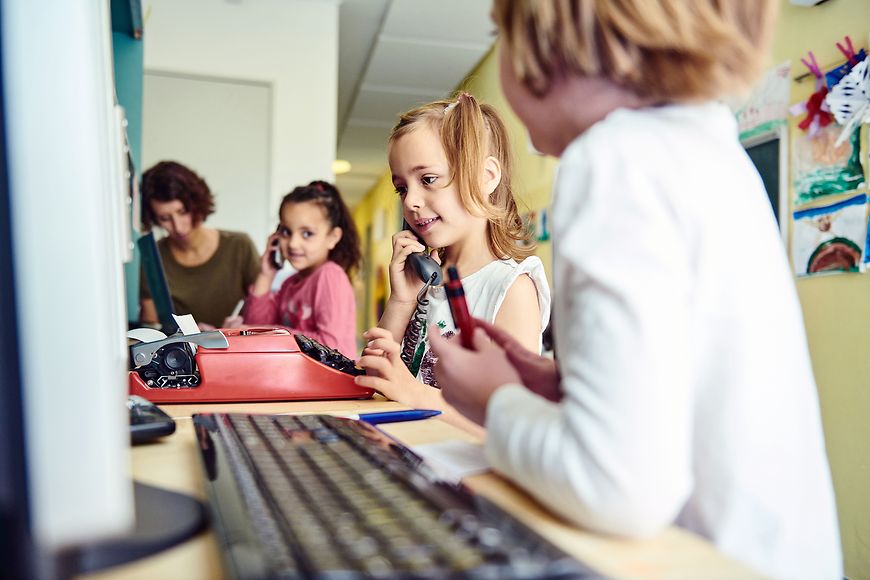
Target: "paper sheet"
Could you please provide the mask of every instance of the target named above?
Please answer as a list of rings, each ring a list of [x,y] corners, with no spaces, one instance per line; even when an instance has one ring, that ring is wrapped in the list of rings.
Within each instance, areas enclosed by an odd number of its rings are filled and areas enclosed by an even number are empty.
[[[184,336],[188,335],[197,334],[201,331],[200,330],[192,314],[180,315],[172,314],[173,318]],[[189,341],[189,344],[195,354],[197,349],[197,345]]]
[[[449,440],[440,442],[414,446],[413,451],[424,459],[427,465],[435,472],[437,476],[446,481],[457,482],[468,476],[489,471],[491,468],[485,456],[484,449],[482,445],[461,440]]]

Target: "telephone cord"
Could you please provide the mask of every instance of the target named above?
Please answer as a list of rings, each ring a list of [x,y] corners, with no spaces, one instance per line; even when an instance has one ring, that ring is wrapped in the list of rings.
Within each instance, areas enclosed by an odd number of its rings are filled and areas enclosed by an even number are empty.
[[[426,296],[430,287],[436,278],[436,274],[433,274],[418,293],[416,299],[417,303],[413,314],[406,329],[401,354],[401,359],[412,372],[415,370],[412,367],[415,354],[427,317],[429,302]]]

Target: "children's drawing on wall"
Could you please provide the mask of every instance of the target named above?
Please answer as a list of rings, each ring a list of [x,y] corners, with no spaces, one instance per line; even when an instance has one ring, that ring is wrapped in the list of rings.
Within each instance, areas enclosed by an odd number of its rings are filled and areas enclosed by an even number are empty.
[[[528,234],[529,240],[533,240],[539,242],[544,242],[549,241],[550,237],[549,222],[549,210],[545,208],[538,210],[529,212],[522,215],[521,217],[525,230]]]
[[[537,235],[536,240],[539,242],[545,242],[550,240],[549,221],[549,210],[545,208],[538,211],[538,216],[537,229],[536,227]]]
[[[860,128],[860,125],[870,122],[870,78],[868,78],[868,61],[865,59],[857,64],[834,86],[826,97],[826,101],[838,124],[842,126],[841,132],[836,144],[840,144],[849,138],[852,132]]]
[[[864,184],[864,173],[860,158],[860,131],[856,129],[848,140],[837,146],[835,144],[842,128],[833,124],[819,130],[815,136],[811,137],[807,134],[796,133],[793,140],[792,155],[794,197],[794,205],[799,206],[827,195],[840,194],[854,190]]]
[[[736,113],[741,141],[769,131],[780,124],[784,123],[788,113],[788,104],[790,93],[790,77],[791,65],[790,61],[786,61],[768,70],[760,81],[755,87],[746,102]]]
[[[810,138],[815,138],[819,132],[833,122],[833,117],[825,100],[828,93],[828,87],[825,80],[825,76],[818,64],[813,52],[809,51],[807,58],[801,58],[801,61],[815,80],[815,86],[814,91],[806,101],[794,105],[789,109],[792,115],[798,116],[804,115],[797,127]]]
[[[823,273],[848,272],[857,272],[862,268],[865,243],[867,239],[867,227],[866,194],[860,194],[829,205],[794,212],[792,256],[795,271],[798,276],[804,276]]]
[[[534,223],[536,219],[536,215],[535,212],[527,212],[529,213],[522,214],[521,217],[524,229],[528,236],[528,240],[531,240],[535,238],[535,227]],[[530,245],[529,241],[525,241],[523,245]]]

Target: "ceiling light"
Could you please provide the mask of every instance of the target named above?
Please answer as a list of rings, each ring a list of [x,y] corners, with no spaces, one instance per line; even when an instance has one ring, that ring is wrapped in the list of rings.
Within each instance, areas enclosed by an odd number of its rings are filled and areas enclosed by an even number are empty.
[[[334,174],[338,175],[350,172],[352,167],[349,161],[341,159],[338,159],[332,162],[332,170]]]

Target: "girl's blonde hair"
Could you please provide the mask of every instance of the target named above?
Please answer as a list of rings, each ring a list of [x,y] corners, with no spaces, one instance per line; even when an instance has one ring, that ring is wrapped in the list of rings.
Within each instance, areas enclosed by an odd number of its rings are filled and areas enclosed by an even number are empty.
[[[593,76],[607,78],[639,95],[660,103],[718,98],[747,91],[765,65],[766,50],[775,24],[779,0],[494,0],[493,17],[504,39],[503,49],[508,51],[516,78],[535,94],[544,95],[557,77],[566,75]]]
[[[424,105],[402,114],[389,139],[390,145],[422,124],[426,124],[439,135],[450,169],[449,183],[455,183],[463,206],[474,216],[486,217],[489,249],[498,258],[508,257],[520,261],[534,253],[534,247],[522,222],[511,187],[512,165],[512,152],[506,127],[492,106],[478,103],[471,94],[463,92],[454,100],[441,100]],[[485,160],[490,155],[501,164],[501,179],[494,191],[488,196],[481,190],[480,182]]]

